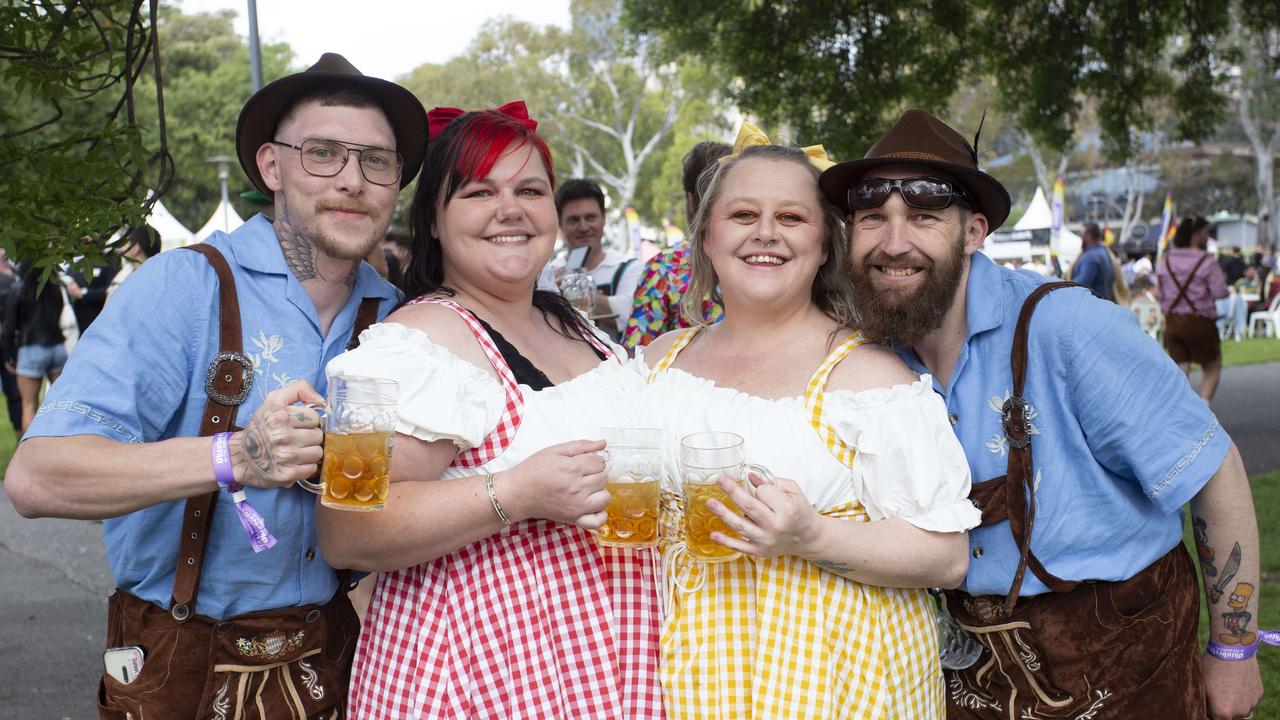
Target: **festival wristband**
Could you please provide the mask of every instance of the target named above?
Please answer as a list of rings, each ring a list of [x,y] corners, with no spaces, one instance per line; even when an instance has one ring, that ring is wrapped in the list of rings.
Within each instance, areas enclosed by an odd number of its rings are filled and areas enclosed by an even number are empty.
[[[1225,645],[1212,641],[1208,641],[1207,652],[1217,658],[1229,661],[1240,661],[1252,658],[1256,653],[1261,643],[1265,643],[1275,646],[1280,646],[1280,631],[1259,629],[1257,634],[1258,638],[1250,645]]]
[[[277,541],[267,528],[264,519],[248,501],[243,486],[235,481],[233,469],[230,459],[229,442],[230,432],[215,433],[212,449],[212,459],[215,479],[221,487],[230,493],[238,516],[248,536],[254,552],[258,553],[273,547]]]

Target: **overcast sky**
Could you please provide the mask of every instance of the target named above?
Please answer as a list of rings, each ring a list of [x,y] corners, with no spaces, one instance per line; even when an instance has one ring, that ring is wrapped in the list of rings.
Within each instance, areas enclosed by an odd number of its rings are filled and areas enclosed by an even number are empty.
[[[569,0],[332,0],[257,0],[258,28],[261,42],[286,41],[295,52],[295,61],[304,67],[313,63],[324,51],[340,52],[364,74],[390,79],[406,74],[423,62],[440,63],[462,52],[486,19],[507,14],[536,24],[570,26]],[[243,37],[248,37],[247,0],[176,0],[186,14],[232,8],[238,13],[234,28]]]

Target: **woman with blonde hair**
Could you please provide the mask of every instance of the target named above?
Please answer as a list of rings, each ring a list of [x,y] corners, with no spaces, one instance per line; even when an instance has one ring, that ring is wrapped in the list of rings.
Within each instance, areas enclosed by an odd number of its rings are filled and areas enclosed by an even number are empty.
[[[819,193],[818,174],[827,163],[820,147],[802,150],[768,144],[762,133],[746,125],[731,157],[704,177],[704,198],[690,229],[692,276],[686,311],[695,327],[661,336],[638,356],[652,367],[641,410],[642,423],[664,428],[668,445],[662,573],[668,603],[661,641],[661,675],[668,716],[675,718],[838,718],[943,717],[943,687],[930,587],[955,587],[965,576],[968,548],[966,530],[979,522],[979,513],[967,499],[970,483],[967,463],[929,379],[912,374],[890,351],[869,342],[859,333],[846,269],[848,249],[838,212]],[[712,430],[724,446],[741,441],[744,459],[768,468],[774,478],[753,473],[748,484],[727,473],[718,478],[721,500],[694,499],[690,458]],[[724,305],[724,320],[713,326],[701,321],[696,304],[708,292]],[[690,534],[710,522],[714,547],[702,545]]]

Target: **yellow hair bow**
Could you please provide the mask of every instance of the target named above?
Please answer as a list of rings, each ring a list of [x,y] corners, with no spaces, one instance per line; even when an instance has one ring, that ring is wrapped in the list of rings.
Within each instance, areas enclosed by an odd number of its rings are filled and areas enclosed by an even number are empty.
[[[721,163],[740,154],[744,149],[754,146],[773,144],[764,132],[749,122],[743,121],[734,144],[732,153],[720,160]],[[799,149],[809,158],[810,163],[820,171],[824,171],[835,164],[829,157],[822,144],[803,147]]]

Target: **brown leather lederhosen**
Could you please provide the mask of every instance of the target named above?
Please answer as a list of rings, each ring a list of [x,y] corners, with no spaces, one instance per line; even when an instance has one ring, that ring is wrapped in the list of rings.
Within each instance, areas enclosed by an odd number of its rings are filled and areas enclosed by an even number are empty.
[[[1205,715],[1196,628],[1200,606],[1192,561],[1182,543],[1133,577],[1121,582],[1064,580],[1050,573],[1031,548],[1036,509],[1030,422],[1023,392],[1028,362],[1028,330],[1033,311],[1044,294],[1065,287],[1083,287],[1074,283],[1058,282],[1039,286],[1024,302],[1014,332],[1011,355],[1013,390],[1002,410],[1002,423],[1009,447],[1007,475],[973,485],[970,497],[982,512],[983,527],[1007,520],[1021,555],[1007,596],[972,596],[959,591],[946,592],[947,606],[959,623],[981,641],[984,653],[972,667],[946,673],[948,718],[1092,718],[1133,717],[1201,720]],[[1027,568],[1050,589],[1051,593],[1019,598]]]
[[[1166,257],[1165,270],[1178,293],[1165,312],[1165,326],[1163,336],[1163,344],[1175,362],[1182,363],[1190,362],[1209,363],[1221,357],[1221,350],[1219,334],[1216,319],[1198,314],[1187,294],[1199,268],[1211,257],[1206,253],[1201,256],[1186,276],[1185,280],[1181,280],[1174,274],[1171,262]],[[1179,305],[1185,305],[1186,312],[1178,312]]]
[[[139,645],[146,655],[142,670],[134,681],[125,685],[105,673],[99,687],[99,715],[104,720],[196,719],[201,720],[263,720],[342,717],[359,623],[346,595],[349,573],[340,573],[340,589],[327,604],[262,611],[219,620],[193,614],[218,492],[187,499],[185,504],[172,601],[168,611],[118,588],[108,601],[107,647]],[[252,366],[242,351],[241,321],[234,278],[224,256],[209,244],[198,244],[186,248],[201,253],[214,268],[220,287],[220,353],[211,361],[205,384],[207,398],[199,436],[235,430],[234,419],[252,384]],[[348,349],[358,343],[359,332],[377,320],[379,298],[365,298],[361,303]]]

